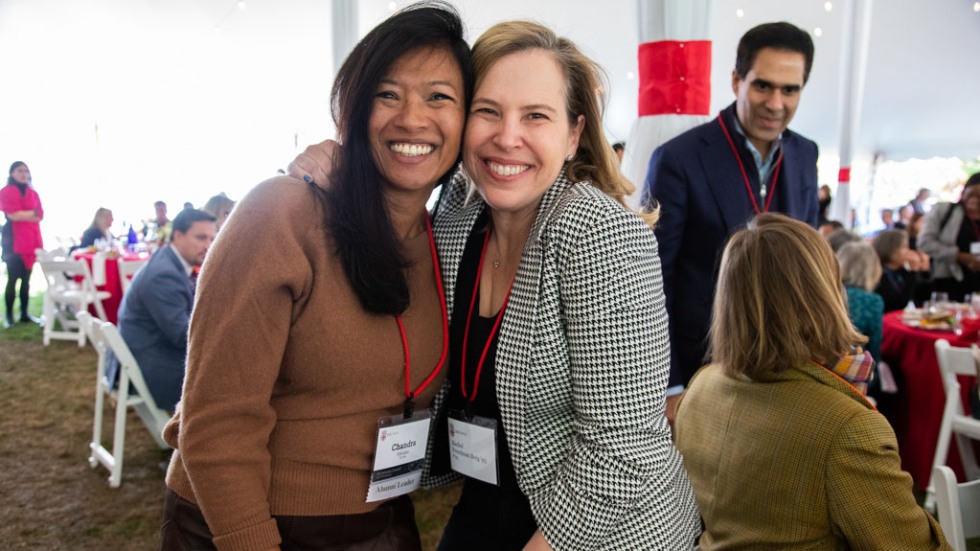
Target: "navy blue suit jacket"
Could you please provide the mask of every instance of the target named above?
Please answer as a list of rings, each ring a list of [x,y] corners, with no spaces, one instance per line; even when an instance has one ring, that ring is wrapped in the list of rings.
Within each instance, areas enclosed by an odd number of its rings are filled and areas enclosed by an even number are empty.
[[[704,363],[708,332],[721,252],[730,236],[745,226],[755,213],[736,159],[717,118],[684,133],[658,147],[652,154],[643,194],[643,202],[649,206],[654,199],[660,207],[660,219],[655,229],[659,245],[670,326],[672,356],[669,386],[686,385],[697,369]],[[816,161],[819,149],[815,143],[787,129],[781,139],[783,159],[772,197],[771,212],[780,212],[815,226],[817,222],[818,206]],[[745,138],[735,128],[735,103],[721,112],[729,133],[739,152],[758,205],[763,208],[759,195],[759,178],[755,163],[745,144]]]
[[[158,407],[172,412],[180,398],[185,370],[188,326],[194,298],[194,286],[177,257],[177,252],[169,246],[158,251],[136,275],[120,306],[119,315],[119,331],[140,366],[141,372]],[[110,381],[116,375],[109,371]]]

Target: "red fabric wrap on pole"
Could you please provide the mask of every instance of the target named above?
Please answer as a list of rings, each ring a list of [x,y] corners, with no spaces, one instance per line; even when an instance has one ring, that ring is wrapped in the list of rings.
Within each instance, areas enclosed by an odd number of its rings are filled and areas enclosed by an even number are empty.
[[[850,182],[850,175],[851,169],[848,167],[843,167],[839,169],[838,183],[842,183],[846,184]]]
[[[639,116],[669,114],[708,115],[710,106],[711,74],[711,40],[678,41],[666,40],[640,44],[638,51],[639,76],[640,80],[638,108]]]

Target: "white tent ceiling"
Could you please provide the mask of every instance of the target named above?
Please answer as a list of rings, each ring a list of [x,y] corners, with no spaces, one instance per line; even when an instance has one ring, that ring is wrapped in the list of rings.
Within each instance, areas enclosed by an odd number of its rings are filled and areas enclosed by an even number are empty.
[[[873,5],[866,83],[857,149],[863,153],[880,152],[889,158],[935,155],[973,157],[980,155],[980,132],[973,127],[980,118],[980,12],[974,11],[975,0],[877,0]],[[222,42],[211,46],[225,50],[254,51],[257,44],[271,40],[311,45],[310,32],[321,36],[330,32],[328,0],[246,0],[247,10],[236,10],[237,0],[82,0],[69,4],[66,0],[3,0],[0,4],[0,27],[15,27],[24,13],[35,13],[46,24],[24,35],[57,48],[86,50],[90,44],[57,44],[65,26],[85,24],[73,15],[87,10],[91,21],[108,22],[123,37],[129,20],[137,33],[139,21],[165,21],[175,42],[199,26],[222,25]],[[763,21],[787,20],[810,31],[820,28],[813,72],[793,127],[818,141],[824,150],[835,151],[838,139],[839,71],[842,22],[849,0],[715,0],[710,28],[714,39],[712,112],[731,102],[730,75],[737,40],[745,30]],[[471,41],[497,20],[534,17],[576,41],[605,67],[612,82],[606,129],[613,139],[626,139],[636,111],[636,63],[637,33],[634,0],[454,0],[470,29]],[[358,1],[360,35],[406,1],[362,0]],[[307,48],[294,54],[307,57],[306,66],[332,73],[329,53]],[[305,91],[306,96],[328,95],[329,78],[316,78],[316,84],[324,88]],[[17,55],[16,46],[0,53],[0,68]],[[166,64],[165,48],[145,62]],[[103,27],[94,27],[91,40],[98,43]],[[234,69],[248,72],[247,62]],[[329,48],[329,39],[318,44]],[[215,54],[201,51],[201,58]],[[113,45],[125,50],[125,42]]]
[[[26,159],[48,198],[50,230],[69,236],[57,223],[84,228],[96,207],[106,205],[124,213],[141,210],[160,198],[177,204],[188,199],[197,204],[220,190],[236,197],[286,163],[302,145],[333,135],[327,100],[332,79],[330,0],[245,0],[244,11],[235,0],[0,0],[0,146],[3,162]],[[865,93],[856,146],[858,156],[880,153],[887,159],[938,156],[980,157],[980,62],[980,13],[974,10],[975,0],[874,0]],[[712,113],[731,102],[730,76],[737,39],[749,28],[763,21],[786,20],[814,32],[817,58],[792,128],[816,140],[827,157],[835,155],[839,136],[840,51],[844,13],[850,0],[834,0],[828,12],[824,0],[714,0],[710,24],[713,38]],[[606,133],[614,140],[626,139],[637,112],[637,37],[636,0],[450,0],[459,7],[472,41],[495,21],[533,17],[572,39],[604,66],[611,81]],[[408,0],[359,0],[358,32],[362,34]]]

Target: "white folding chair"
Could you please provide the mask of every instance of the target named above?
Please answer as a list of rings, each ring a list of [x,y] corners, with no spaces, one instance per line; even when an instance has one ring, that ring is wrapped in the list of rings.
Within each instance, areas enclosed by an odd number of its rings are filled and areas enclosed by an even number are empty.
[[[954,472],[948,467],[943,465],[935,468],[932,476],[936,484],[936,497],[939,521],[947,540],[955,551],[967,551],[966,539],[980,537],[980,480],[958,484]]]
[[[107,319],[102,300],[109,298],[112,293],[97,290],[92,281],[92,277],[88,266],[84,260],[56,259],[52,260],[38,259],[48,287],[43,302],[44,327],[43,332],[43,343],[46,347],[52,339],[77,340],[79,347],[84,347],[86,336],[80,327],[76,318],[77,314],[87,310],[89,305],[93,305],[99,318],[103,320]],[[81,277],[81,281],[77,282],[67,274]],[[60,326],[60,330],[55,329],[56,323]]]
[[[81,313],[79,318],[83,327],[88,327],[93,344],[98,352],[99,363],[97,370],[96,390],[92,440],[89,445],[90,451],[89,463],[93,469],[100,464],[110,471],[109,481],[110,487],[120,487],[124,455],[126,423],[128,408],[132,407],[137,413],[161,450],[171,447],[163,440],[162,432],[171,415],[157,406],[142,376],[139,366],[114,324],[94,319],[87,313]],[[103,414],[106,395],[115,403],[115,415],[111,450],[102,445]],[[110,351],[119,362],[118,386],[114,391],[112,382],[106,376],[107,361]]]
[[[103,421],[103,413],[106,395],[114,398],[113,384],[108,381],[106,376],[108,352],[106,343],[102,332],[95,326],[100,322],[86,311],[77,313],[77,321],[96,351],[97,355],[95,398],[93,433],[90,445],[90,453],[94,445],[101,443]],[[99,463],[93,459],[94,455],[90,455],[89,462],[94,469]]]
[[[117,263],[120,279],[122,286],[122,291],[124,295],[128,292],[131,282],[137,271],[145,265],[149,260],[142,260],[124,261],[120,259]]]
[[[980,351],[975,344],[970,348],[952,347],[946,339],[938,339],[935,344],[939,367],[946,398],[933,465],[933,469],[927,489],[924,507],[930,511],[935,511],[935,476],[936,468],[945,465],[952,436],[956,435],[957,445],[968,480],[980,479],[980,467],[977,463],[971,439],[980,440],[980,421],[965,414],[961,400],[960,386],[957,375],[977,375],[977,362],[980,357]]]
[[[67,258],[68,254],[66,249],[62,247],[57,248],[49,251],[39,248],[35,250],[35,255],[37,260],[62,260]]]

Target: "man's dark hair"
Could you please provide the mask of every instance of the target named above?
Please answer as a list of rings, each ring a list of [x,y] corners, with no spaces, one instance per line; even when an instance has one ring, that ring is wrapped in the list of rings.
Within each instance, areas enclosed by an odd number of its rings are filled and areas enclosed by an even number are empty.
[[[310,184],[324,206],[328,234],[334,241],[347,278],[363,307],[370,312],[385,314],[400,314],[408,308],[410,297],[404,270],[408,264],[389,217],[384,192],[383,177],[375,163],[369,132],[369,122],[379,85],[393,64],[403,56],[420,48],[443,47],[450,51],[462,72],[464,113],[468,112],[474,81],[469,45],[465,41],[463,24],[455,8],[444,2],[422,2],[406,7],[378,25],[357,44],[338,72],[332,91],[332,113],[342,145],[329,188],[325,193],[316,185]],[[454,171],[455,165],[438,179],[444,182]]]
[[[166,204],[164,201],[160,200],[159,200],[155,202],[154,203],[154,207],[164,206],[165,208]]]
[[[625,142],[617,142],[612,144],[612,149],[615,151],[624,151],[625,149]]]
[[[216,218],[208,213],[197,209],[184,209],[173,220],[172,225],[171,242],[174,234],[178,232],[186,234],[194,223],[203,221],[210,222],[216,222]]]
[[[746,32],[740,40],[737,50],[735,70],[740,79],[745,79],[747,74],[751,69],[759,51],[764,48],[796,52],[803,54],[805,59],[804,76],[804,85],[808,80],[814,56],[814,46],[811,38],[807,32],[787,22],[775,22],[758,25]]]

